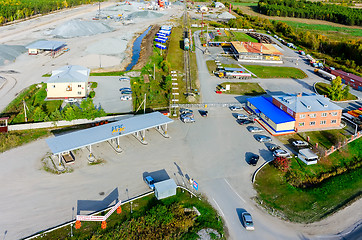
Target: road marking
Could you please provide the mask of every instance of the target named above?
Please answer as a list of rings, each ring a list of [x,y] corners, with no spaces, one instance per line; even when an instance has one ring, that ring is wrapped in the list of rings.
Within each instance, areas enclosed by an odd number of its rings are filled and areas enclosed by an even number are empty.
[[[218,204],[213,197],[213,200],[217,206],[220,211],[223,217],[224,216],[225,216],[223,212]]]
[[[246,203],[246,201],[236,192],[225,178],[224,179],[225,181],[233,191],[242,201]]]

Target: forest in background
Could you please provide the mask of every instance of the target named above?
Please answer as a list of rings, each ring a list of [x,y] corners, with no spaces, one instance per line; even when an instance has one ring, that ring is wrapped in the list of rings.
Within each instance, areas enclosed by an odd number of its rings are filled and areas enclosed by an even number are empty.
[[[83,4],[87,4],[97,2],[102,2],[105,0],[0,0],[0,24],[2,24],[22,19],[39,14],[45,14],[57,10],[72,7]]]

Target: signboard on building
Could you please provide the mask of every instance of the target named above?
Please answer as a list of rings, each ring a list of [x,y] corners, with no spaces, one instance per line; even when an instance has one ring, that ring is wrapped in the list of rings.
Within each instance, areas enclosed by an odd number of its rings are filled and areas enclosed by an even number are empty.
[[[294,113],[291,109],[287,108],[287,113],[292,116],[293,116],[293,112]]]

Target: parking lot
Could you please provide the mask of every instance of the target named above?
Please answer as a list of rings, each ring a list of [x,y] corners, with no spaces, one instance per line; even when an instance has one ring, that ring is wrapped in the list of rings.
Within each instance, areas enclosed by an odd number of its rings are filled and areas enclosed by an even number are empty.
[[[130,87],[130,81],[120,81],[118,76],[91,76],[89,80],[91,82],[96,82],[99,84],[95,90],[96,94],[93,100],[95,107],[102,107],[106,113],[125,113],[132,112],[133,110],[132,100],[126,100],[122,101],[121,98],[124,94],[121,94],[120,89],[126,87]]]

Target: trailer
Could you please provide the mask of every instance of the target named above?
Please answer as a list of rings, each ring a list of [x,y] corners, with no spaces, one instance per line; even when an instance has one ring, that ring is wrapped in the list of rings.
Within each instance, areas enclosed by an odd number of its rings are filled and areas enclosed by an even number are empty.
[[[316,61],[311,55],[307,54],[306,56],[308,60],[312,63],[316,62]]]
[[[316,69],[318,68],[314,69],[314,72],[324,78],[328,80],[333,80],[337,77],[336,76],[320,69]]]
[[[158,33],[160,32],[156,33],[157,36],[160,37],[158,36],[166,37],[166,35],[162,33]]]
[[[251,78],[251,74],[249,73],[234,72],[230,72],[224,71],[220,70],[222,71],[217,71],[216,74],[218,77],[223,78],[234,78],[245,79],[249,79]]]
[[[167,42],[168,38],[169,37],[164,36],[159,36],[156,38],[165,39]]]
[[[170,30],[160,30],[159,33],[166,34],[164,35],[168,36],[172,33],[171,32]]]
[[[166,43],[166,40],[165,39],[157,38],[153,41],[155,41],[161,43]]]
[[[184,41],[184,50],[187,51],[188,51],[190,47],[190,43],[188,38],[185,38]]]
[[[159,48],[163,50],[167,48],[166,46],[158,43],[155,45],[158,49]]]

